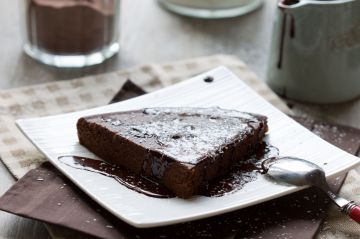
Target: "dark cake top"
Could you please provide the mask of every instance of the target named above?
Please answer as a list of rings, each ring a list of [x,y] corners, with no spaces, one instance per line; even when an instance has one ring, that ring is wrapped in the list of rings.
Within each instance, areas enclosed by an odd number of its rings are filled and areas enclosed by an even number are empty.
[[[242,141],[248,134],[253,134],[255,130],[260,124],[266,122],[266,117],[232,110],[227,110],[219,108],[150,108],[140,111],[112,113],[108,114],[87,117],[88,120],[98,123],[107,128],[111,131],[142,146],[173,158],[182,163],[193,164],[197,164],[203,159],[210,156],[216,156],[225,147],[235,142]]]

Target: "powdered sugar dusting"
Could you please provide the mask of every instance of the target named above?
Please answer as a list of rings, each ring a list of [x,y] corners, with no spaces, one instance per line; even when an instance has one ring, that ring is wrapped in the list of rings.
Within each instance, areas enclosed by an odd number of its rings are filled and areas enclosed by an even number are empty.
[[[193,164],[197,163],[210,154],[214,156],[220,152],[225,145],[241,141],[245,136],[254,132],[253,126],[259,123],[259,119],[252,114],[231,110],[226,110],[218,108],[152,108],[143,110],[143,118],[149,118],[141,122],[141,124],[129,120],[121,122],[121,120],[114,115],[103,119],[103,122],[109,123],[112,127],[116,126],[117,131],[123,136],[130,138],[137,138],[139,143],[145,143],[148,139],[157,142],[147,146],[151,149],[167,155],[185,163]]]

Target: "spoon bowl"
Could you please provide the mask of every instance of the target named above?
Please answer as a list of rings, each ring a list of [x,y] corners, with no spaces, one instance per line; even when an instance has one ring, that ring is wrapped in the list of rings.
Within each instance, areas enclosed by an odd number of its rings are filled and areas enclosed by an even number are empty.
[[[284,182],[292,185],[299,186],[306,186],[308,185],[315,186],[320,176],[325,178],[325,174],[323,170],[317,165],[311,162],[299,158],[289,157],[283,157],[281,158],[274,158],[267,160],[263,163],[263,167],[268,176],[279,182]]]
[[[271,158],[266,160],[262,163],[262,167],[266,175],[277,182],[284,183],[296,186],[314,186],[320,189],[327,194],[330,198],[342,211],[350,216],[354,220],[360,224],[360,207],[353,202],[340,197],[336,194],[332,192],[326,180],[325,173],[322,168],[315,164],[309,161],[303,159],[292,157],[280,157],[278,158]]]

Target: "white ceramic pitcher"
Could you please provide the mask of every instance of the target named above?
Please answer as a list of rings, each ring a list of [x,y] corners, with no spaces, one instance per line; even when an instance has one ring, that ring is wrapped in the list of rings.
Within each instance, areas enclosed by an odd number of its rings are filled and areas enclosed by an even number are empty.
[[[360,0],[280,0],[277,7],[270,57],[268,67],[267,82],[272,89],[282,96],[303,101],[319,103],[332,103],[346,101],[360,96]]]

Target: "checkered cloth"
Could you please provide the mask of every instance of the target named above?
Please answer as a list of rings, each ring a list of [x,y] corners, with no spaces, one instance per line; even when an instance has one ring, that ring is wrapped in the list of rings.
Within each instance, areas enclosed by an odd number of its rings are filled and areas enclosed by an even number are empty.
[[[95,76],[86,77],[69,81],[64,81],[14,89],[0,91],[0,158],[15,178],[19,178],[45,160],[44,156],[29,142],[17,128],[14,123],[16,119],[52,115],[87,109],[107,104],[126,81],[130,79],[147,91],[153,91],[171,85],[220,65],[226,66],[236,74],[246,83],[276,107],[286,113],[290,113],[290,111],[281,99],[277,96],[247,68],[247,66],[236,58],[231,56],[219,55],[162,64],[150,64],[126,70]],[[346,235],[355,235],[360,236],[360,228],[334,210],[330,211],[331,216],[318,237],[337,238]],[[356,182],[360,182],[360,177],[355,171],[350,173],[347,182],[342,191],[347,197],[357,200],[352,192],[356,190],[360,191]]]
[[[261,82],[257,80],[256,76],[241,62],[235,58],[227,56],[214,56],[212,57],[201,58],[166,64],[154,64],[141,66],[133,69],[120,71],[96,76],[92,76],[68,81],[64,81],[8,90],[0,91],[1,106],[0,111],[0,153],[1,159],[15,177],[20,178],[31,169],[36,167],[45,160],[43,155],[38,152],[35,148],[23,135],[17,128],[14,123],[16,119],[42,116],[58,114],[86,109],[107,104],[121,87],[125,83],[126,79],[130,79],[135,83],[147,91],[153,91],[178,82],[213,68],[220,65],[226,66],[236,73],[246,82],[275,105],[287,112],[286,105]]]

